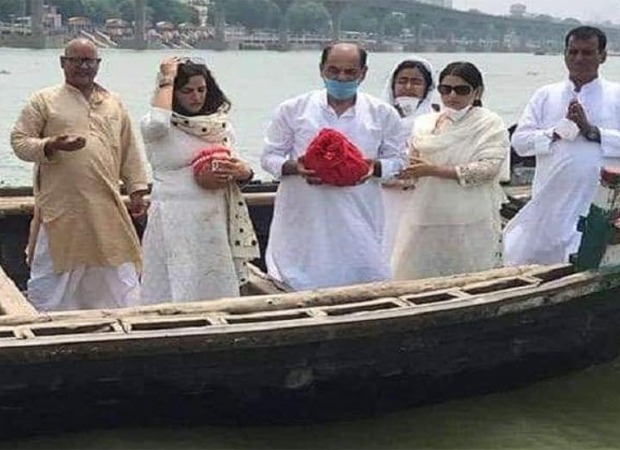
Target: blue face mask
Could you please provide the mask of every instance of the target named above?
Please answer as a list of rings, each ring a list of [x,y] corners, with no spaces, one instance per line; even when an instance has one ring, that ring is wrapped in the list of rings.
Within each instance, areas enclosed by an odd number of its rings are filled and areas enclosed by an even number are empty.
[[[324,85],[326,89],[328,94],[332,97],[338,100],[344,100],[349,99],[355,96],[357,92],[359,85],[359,80],[348,81],[347,82],[329,79],[324,79]]]

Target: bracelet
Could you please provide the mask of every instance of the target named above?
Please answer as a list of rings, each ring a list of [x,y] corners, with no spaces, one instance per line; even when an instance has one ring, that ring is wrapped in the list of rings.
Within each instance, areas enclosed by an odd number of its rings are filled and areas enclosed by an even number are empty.
[[[174,84],[174,77],[167,76],[160,74],[158,74],[157,80],[157,84],[159,88],[165,87],[168,86],[173,86]]]

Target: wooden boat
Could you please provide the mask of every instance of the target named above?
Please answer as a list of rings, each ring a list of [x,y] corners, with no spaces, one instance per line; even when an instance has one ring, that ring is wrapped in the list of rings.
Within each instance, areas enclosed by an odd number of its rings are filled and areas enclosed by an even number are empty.
[[[578,270],[579,265],[525,266],[418,281],[385,282],[293,293],[255,269],[247,297],[123,309],[41,313],[34,310],[9,275],[0,273],[0,435],[72,430],[88,426],[103,426],[215,422],[226,423],[310,421],[373,414],[409,406],[512,387],[616,357],[620,349],[620,268],[608,260],[606,269]],[[19,285],[22,274],[14,266],[15,248],[22,255],[32,198],[13,191],[0,198],[0,245],[3,268],[10,267]],[[272,193],[256,192],[246,194],[260,236],[266,237],[262,221],[270,219]]]

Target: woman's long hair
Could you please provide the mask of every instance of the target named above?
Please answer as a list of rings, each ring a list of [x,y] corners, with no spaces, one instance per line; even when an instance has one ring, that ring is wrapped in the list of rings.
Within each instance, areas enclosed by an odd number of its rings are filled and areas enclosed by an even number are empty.
[[[191,113],[183,108],[176,100],[176,95],[174,95],[172,106],[173,111],[184,116],[209,115],[221,109],[227,111],[231,108],[231,103],[221,89],[210,71],[205,65],[187,62],[179,65],[174,82],[174,89],[175,93],[186,85],[191,77],[196,76],[201,76],[205,78],[207,92],[204,104],[200,111],[195,113]]]
[[[473,63],[460,61],[448,64],[441,72],[439,78],[440,84],[446,76],[457,76],[461,78],[475,89],[480,89],[480,95],[481,97],[484,90],[484,84],[482,75],[478,68]],[[482,106],[482,102],[479,98],[473,101],[473,106]]]

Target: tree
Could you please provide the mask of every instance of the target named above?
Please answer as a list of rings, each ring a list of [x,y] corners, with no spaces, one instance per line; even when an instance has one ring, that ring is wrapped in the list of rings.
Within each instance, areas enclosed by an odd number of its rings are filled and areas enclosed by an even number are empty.
[[[388,36],[397,37],[401,35],[406,25],[405,19],[405,15],[401,13],[394,13],[387,15],[384,19],[384,33]]]
[[[24,0],[19,1],[13,0],[0,0],[0,20],[9,22],[12,16],[20,16],[24,14],[25,4]]]
[[[375,14],[369,8],[359,7],[357,8],[351,8],[345,9],[342,15],[342,29],[345,30],[376,33],[379,28],[379,21]]]
[[[562,20],[562,23],[569,25],[573,25],[577,26],[581,25],[581,23],[578,19],[572,18],[566,18]]]
[[[93,23],[103,24],[108,19],[121,17],[121,13],[118,7],[120,3],[118,0],[82,0],[84,7],[84,15],[90,18]]]
[[[324,6],[321,4],[314,2],[308,2],[306,3],[298,3],[294,4],[289,11],[289,30],[294,33],[305,33],[303,32],[319,33],[327,31],[329,27],[329,15]]]
[[[552,16],[545,14],[539,14],[535,16],[535,20],[547,22],[551,22],[555,20],[554,19]]]
[[[122,0],[118,7],[120,13],[120,17],[129,22],[135,21],[135,9],[134,0]]]
[[[85,11],[84,6],[82,0],[54,0],[54,5],[57,6],[59,13],[62,14],[64,20],[70,17],[81,16],[85,16]]]
[[[245,27],[249,30],[272,28],[277,28],[279,12],[280,13],[279,9],[275,4],[268,0],[227,0],[225,7],[226,20],[230,24],[240,25]]]
[[[175,23],[181,23],[185,22],[199,24],[199,20],[197,11],[189,5],[183,4],[175,0],[148,0],[148,7],[150,8],[151,18],[154,22],[165,21],[169,21]]]

